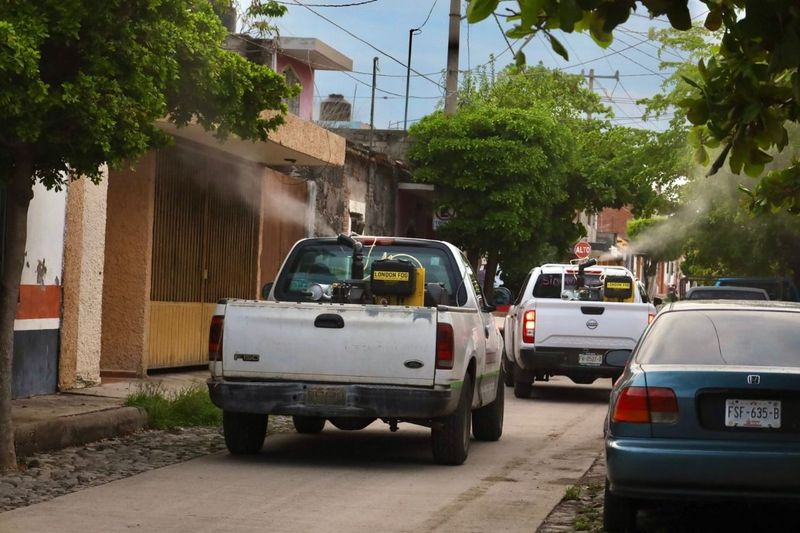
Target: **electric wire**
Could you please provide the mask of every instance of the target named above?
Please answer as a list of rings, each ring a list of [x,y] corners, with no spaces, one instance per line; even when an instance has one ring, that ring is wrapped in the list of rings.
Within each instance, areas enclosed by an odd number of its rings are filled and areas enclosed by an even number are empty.
[[[308,6],[301,3],[297,0],[293,0],[295,4],[306,9],[318,17],[321,18],[357,40],[368,46],[377,52],[397,63],[403,67],[408,69],[417,74],[431,83],[446,91],[446,88],[438,82],[414,69],[400,60],[369,42],[327,17],[316,11]]]

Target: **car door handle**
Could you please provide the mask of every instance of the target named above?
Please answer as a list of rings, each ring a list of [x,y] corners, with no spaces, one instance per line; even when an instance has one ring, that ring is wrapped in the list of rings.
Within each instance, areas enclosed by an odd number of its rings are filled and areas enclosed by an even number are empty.
[[[488,339],[490,335],[490,330],[488,325],[484,325],[484,327],[485,337]]]
[[[320,328],[335,329],[339,329],[344,328],[344,322],[343,317],[337,314],[322,314],[317,316],[314,322],[314,326]]]

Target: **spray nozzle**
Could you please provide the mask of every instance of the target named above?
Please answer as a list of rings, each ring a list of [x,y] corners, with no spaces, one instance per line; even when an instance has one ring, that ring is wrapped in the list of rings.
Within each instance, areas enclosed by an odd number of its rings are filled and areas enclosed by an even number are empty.
[[[364,245],[361,242],[357,241],[351,237],[342,233],[340,233],[337,238],[337,243],[340,244],[346,245],[352,248],[356,251],[360,251]]]

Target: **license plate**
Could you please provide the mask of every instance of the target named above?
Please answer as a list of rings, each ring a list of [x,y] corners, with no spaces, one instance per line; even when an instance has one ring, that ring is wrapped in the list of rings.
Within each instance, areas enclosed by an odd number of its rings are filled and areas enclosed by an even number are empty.
[[[602,364],[603,360],[603,355],[595,353],[580,353],[578,359],[579,364],[581,365],[598,366]]]
[[[346,390],[341,387],[309,386],[306,392],[306,404],[323,405],[345,405],[346,401]]]
[[[773,400],[757,400],[727,399],[725,403],[725,427],[732,427],[757,428],[768,428],[777,429],[781,427],[781,401]]]

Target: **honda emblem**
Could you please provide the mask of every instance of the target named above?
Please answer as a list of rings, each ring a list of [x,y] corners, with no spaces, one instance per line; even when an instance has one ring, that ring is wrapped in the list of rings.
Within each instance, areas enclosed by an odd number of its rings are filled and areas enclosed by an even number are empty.
[[[748,375],[747,378],[747,383],[751,385],[759,385],[761,380],[760,375]]]

